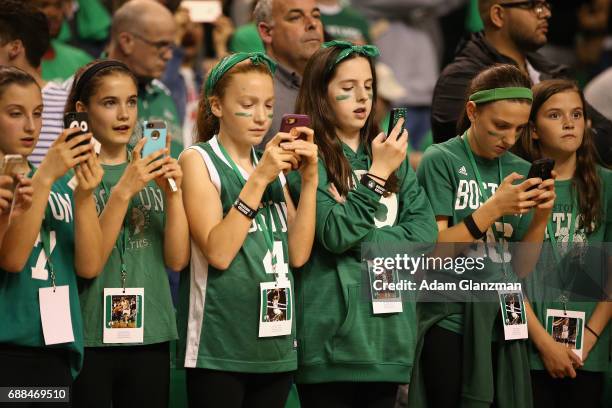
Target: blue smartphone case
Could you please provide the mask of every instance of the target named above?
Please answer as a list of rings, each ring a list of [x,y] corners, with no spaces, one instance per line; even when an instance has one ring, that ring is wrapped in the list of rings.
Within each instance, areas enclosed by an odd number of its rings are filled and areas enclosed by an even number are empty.
[[[143,121],[143,137],[147,139],[142,151],[142,157],[145,157],[158,150],[162,149],[166,147],[167,129],[165,123],[160,121]]]

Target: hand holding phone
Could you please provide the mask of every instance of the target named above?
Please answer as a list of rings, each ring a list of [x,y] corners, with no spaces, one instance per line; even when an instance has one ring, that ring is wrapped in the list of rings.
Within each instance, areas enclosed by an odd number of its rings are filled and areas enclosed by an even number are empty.
[[[556,162],[552,159],[548,158],[543,158],[534,161],[531,166],[528,174],[527,179],[534,178],[541,178],[543,181],[552,178],[552,171]],[[525,191],[530,191],[538,186],[532,186]]]
[[[146,157],[159,150],[166,148],[168,143],[167,126],[165,121],[143,121],[143,137],[147,139],[142,151],[142,158]],[[177,193],[178,188],[174,179],[171,177],[167,179],[172,191]],[[165,154],[156,160],[158,160],[167,156]]]
[[[386,134],[388,138],[389,134],[390,136],[401,117],[404,121],[399,132],[398,133],[396,138],[400,137],[406,128],[406,124],[407,108],[393,108],[390,113],[390,117],[387,132]]]
[[[9,176],[13,178],[13,184],[11,187],[11,191],[15,192],[14,191],[18,183],[18,176],[26,176],[30,169],[24,157],[18,154],[10,154],[4,156],[2,161],[1,170],[1,174]]]
[[[280,132],[286,133],[290,133],[292,128],[303,127],[311,127],[311,121],[309,115],[297,114],[284,114],[281,120]],[[301,133],[298,137],[298,139],[306,140],[307,135]]]

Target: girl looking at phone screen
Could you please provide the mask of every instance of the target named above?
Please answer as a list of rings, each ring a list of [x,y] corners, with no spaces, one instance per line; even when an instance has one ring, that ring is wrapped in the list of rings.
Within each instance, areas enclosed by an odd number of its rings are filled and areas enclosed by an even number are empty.
[[[0,249],[0,367],[0,384],[4,386],[70,386],[82,366],[83,354],[82,319],[77,290],[77,275],[86,278],[94,278],[102,269],[103,263],[100,257],[102,238],[92,193],[102,179],[102,170],[89,143],[92,134],[85,134],[66,141],[75,130],[65,129],[51,147],[38,169],[29,164],[31,181],[24,177],[19,177],[11,208],[0,217],[10,216],[6,237]],[[19,155],[26,159],[31,155],[40,134],[42,122],[42,100],[40,87],[30,75],[16,68],[2,66],[0,70],[0,155]],[[73,176],[78,185],[74,186],[70,181]],[[86,142],[86,146],[76,146],[81,142]],[[67,174],[70,169],[75,169],[74,174]]]
[[[523,252],[510,252],[507,242],[529,242],[528,249],[540,247],[555,197],[553,179],[543,181],[538,178],[524,179],[530,164],[508,151],[528,124],[532,98],[530,82],[515,66],[498,65],[480,72],[471,82],[463,119],[470,127],[464,134],[441,144],[433,145],[425,153],[417,173],[429,197],[438,223],[438,242],[458,244],[464,248],[462,255],[484,258],[484,268],[473,277],[491,283],[513,283],[530,271],[539,253],[528,252],[531,258],[527,259]],[[524,314],[523,295],[519,290],[505,296],[494,291],[481,291],[477,300],[421,303],[416,307],[420,334],[417,349],[418,355],[409,397],[415,407],[454,407],[483,401],[498,406],[531,406],[525,342],[506,333],[505,326],[514,320],[524,322],[517,338],[527,337],[524,320],[516,319],[517,308]],[[512,374],[513,382],[500,380]]]
[[[547,80],[533,86],[534,99],[530,116],[530,123],[517,147],[517,153],[530,162],[545,157],[554,159],[558,176],[555,182],[556,199],[547,229],[546,241],[550,243],[540,265],[556,265],[534,273],[528,287],[534,291],[531,296],[534,314],[528,315],[530,330],[530,357],[534,406],[564,407],[579,404],[585,408],[600,406],[609,358],[610,327],[609,322],[612,303],[593,298],[589,301],[579,301],[576,290],[582,283],[591,281],[584,268],[569,265],[573,258],[572,252],[584,252],[583,259],[600,259],[595,254],[598,242],[612,242],[612,172],[597,164],[599,162],[588,123],[583,94],[575,83],[565,80]],[[580,344],[570,347],[554,339],[551,330],[547,328],[547,316],[551,310],[585,313],[585,325],[583,334],[572,336],[576,342],[582,338],[582,359],[574,353],[573,348],[580,349]],[[564,323],[563,337],[567,343],[569,336],[569,329]],[[600,273],[601,267],[586,267],[592,272]],[[583,330],[581,325],[574,325],[572,332]],[[567,266],[558,269],[557,263]],[[587,247],[592,242],[593,248]]]
[[[300,358],[296,381],[302,407],[328,406],[330,401],[345,406],[394,407],[398,384],[409,383],[416,334],[414,322],[414,306],[409,303],[389,314],[380,314],[372,309],[377,303],[365,303],[361,298],[363,285],[370,285],[362,280],[361,244],[406,241],[422,243],[435,242],[436,226],[431,207],[406,158],[408,139],[407,131],[400,132],[402,119],[388,136],[377,132],[373,112],[376,99],[376,79],[373,61],[379,50],[372,46],[354,46],[348,42],[332,41],[315,53],[308,62],[296,106],[296,112],[310,115],[321,155],[317,196],[316,238],[312,257],[299,273],[296,284],[300,318],[298,322],[298,352]],[[290,179],[294,194],[300,190]]]
[[[317,184],[317,148],[313,141],[313,130],[306,127],[296,127],[289,133],[279,133],[269,141],[263,153],[256,153],[254,147],[261,143],[272,122],[274,95],[272,75],[276,65],[263,53],[236,53],[221,60],[209,74],[200,101],[198,120],[198,143],[183,152],[180,162],[185,174],[184,193],[192,240],[191,271],[181,278],[179,315],[181,331],[186,333],[185,366],[187,370],[187,387],[190,406],[221,406],[228,407],[261,406],[284,407],[297,363],[295,344],[295,318],[292,268],[302,266],[310,255],[314,233],[315,199]],[[297,168],[296,177],[304,184],[297,209],[289,195],[284,173]],[[307,136],[304,140],[298,138],[300,133]]]
[[[145,157],[140,156],[146,139],[140,139],[133,149],[128,146],[137,118],[137,86],[135,77],[124,63],[113,60],[98,60],[87,65],[76,74],[65,111],[87,112],[90,130],[101,145],[99,158],[106,173],[94,196],[103,234],[102,259],[106,262],[102,274],[93,280],[79,282],[80,298],[84,319],[85,361],[83,371],[75,383],[72,403],[77,407],[124,405],[155,407],[167,407],[169,392],[169,342],[177,338],[175,318],[165,266],[177,272],[189,262],[188,227],[183,207],[181,190],[182,172],[176,160],[168,156],[168,146]],[[168,177],[174,178],[179,191],[171,192]]]

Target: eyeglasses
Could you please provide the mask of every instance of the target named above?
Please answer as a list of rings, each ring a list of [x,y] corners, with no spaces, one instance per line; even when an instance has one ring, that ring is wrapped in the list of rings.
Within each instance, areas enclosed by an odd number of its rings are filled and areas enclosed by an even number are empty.
[[[545,14],[546,11],[550,13],[552,10],[552,5],[547,1],[530,0],[528,1],[523,1],[511,3],[500,3],[499,6],[506,8],[518,8],[526,10],[532,10],[540,17]]]
[[[173,43],[169,41],[157,41],[157,42],[149,40],[140,35],[133,32],[130,32],[133,36],[139,39],[149,45],[155,48],[161,55],[172,48]]]

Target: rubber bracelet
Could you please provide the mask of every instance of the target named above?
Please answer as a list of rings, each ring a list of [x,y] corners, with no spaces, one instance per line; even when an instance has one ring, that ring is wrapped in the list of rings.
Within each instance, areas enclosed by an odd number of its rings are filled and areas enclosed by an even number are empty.
[[[377,194],[381,196],[385,194],[387,192],[383,185],[382,185],[377,182],[372,178],[366,174],[365,174],[361,177],[360,181],[365,187]]]
[[[242,214],[251,219],[254,219],[257,215],[257,211],[253,209],[238,197],[233,204],[233,207],[237,210]]]
[[[470,234],[473,238],[478,240],[485,236],[486,232],[487,231],[481,231],[476,224],[472,216],[472,214],[469,214],[468,216],[463,219],[463,221]]]
[[[585,328],[593,334],[597,339],[598,340],[600,339],[599,335],[591,328],[590,328],[588,324],[585,324]]]
[[[381,177],[375,175],[371,173],[367,173],[367,174],[369,177],[377,179],[385,183],[387,182],[387,179],[385,179]]]

